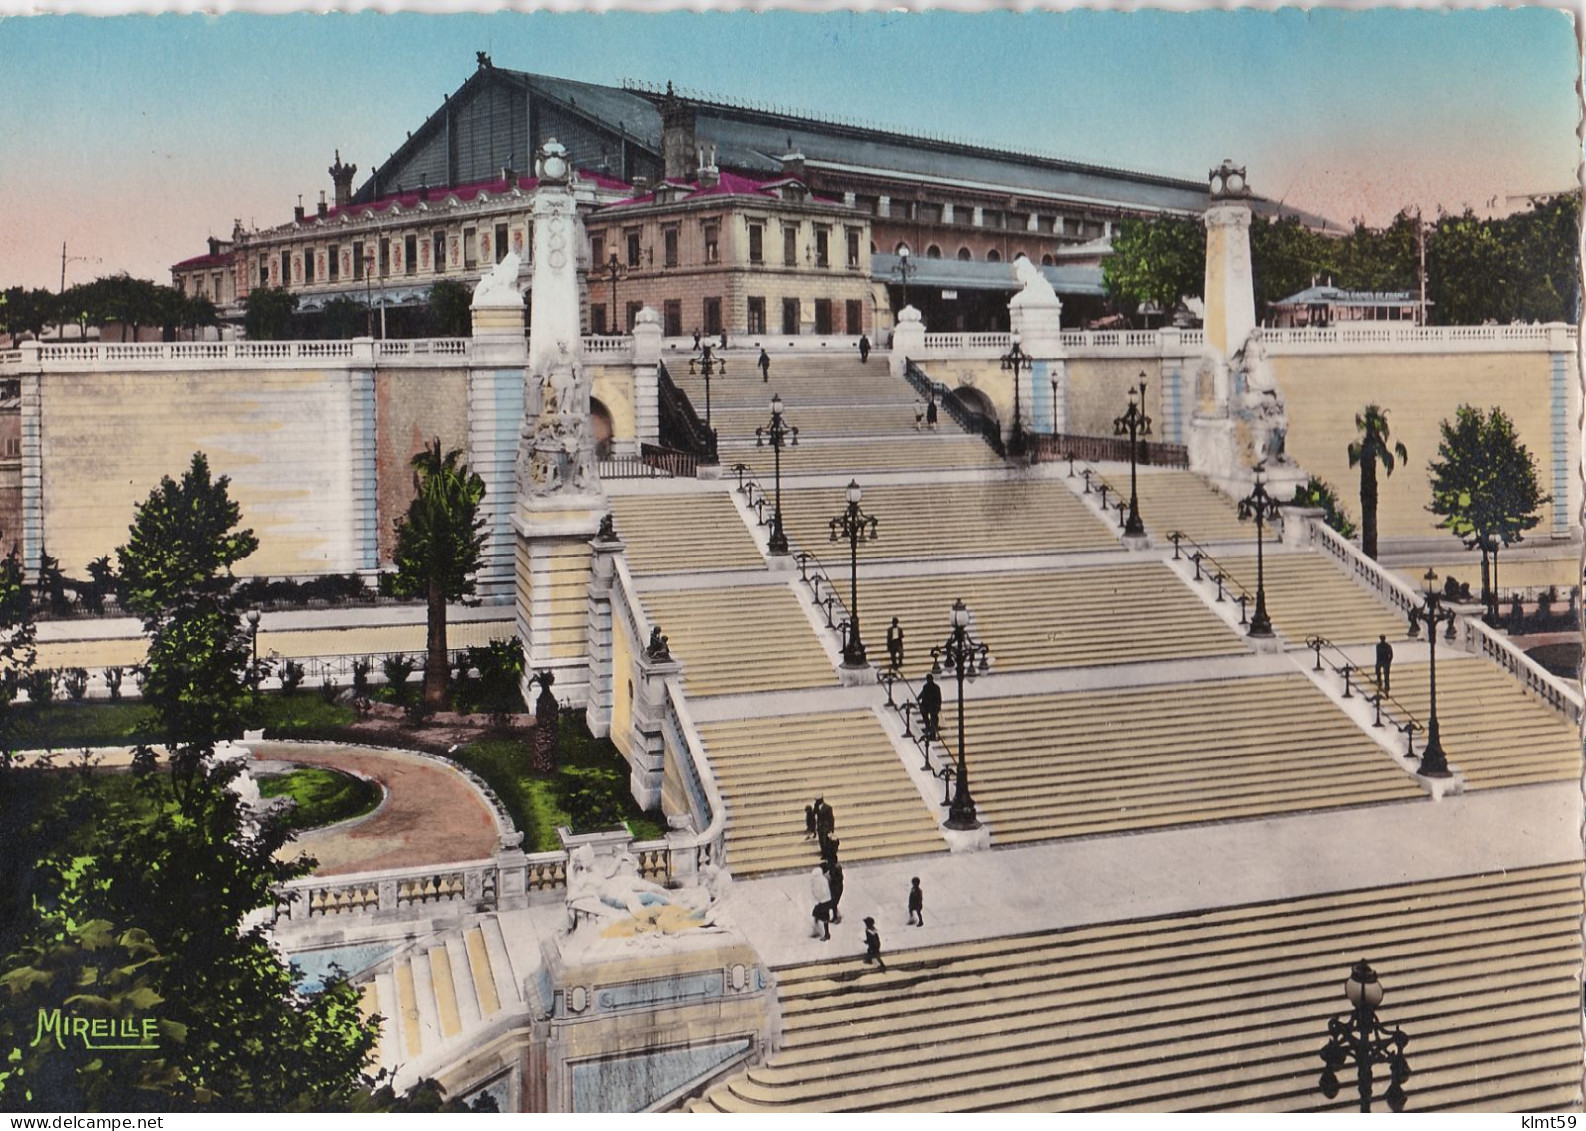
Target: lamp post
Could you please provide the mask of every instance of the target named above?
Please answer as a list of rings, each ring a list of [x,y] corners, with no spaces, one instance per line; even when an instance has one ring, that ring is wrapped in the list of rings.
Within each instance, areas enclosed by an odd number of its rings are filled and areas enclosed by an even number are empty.
[[[1125,413],[1114,420],[1115,437],[1128,435],[1131,478],[1131,488],[1124,534],[1128,536],[1143,536],[1145,532],[1138,508],[1137,489],[1137,456],[1140,437],[1151,435],[1151,420],[1143,408],[1146,386],[1146,374],[1141,371],[1138,388],[1128,390],[1129,404]],[[1136,397],[1137,391],[1139,399],[1137,404]]]
[[[609,254],[607,262],[602,269],[606,274],[609,280],[611,288],[612,329],[610,333],[617,334],[623,333],[618,310],[618,293],[617,284],[623,269],[619,261],[617,253],[614,249]]]
[[[965,754],[965,723],[964,690],[966,678],[972,680],[989,669],[989,647],[969,634],[970,614],[963,601],[959,598],[953,605],[950,621],[952,630],[942,645],[932,648],[933,674],[941,675],[943,660],[955,672],[957,683],[957,761],[953,794],[945,827],[956,830],[972,830],[980,827],[974,802],[970,792]]]
[[[713,374],[718,368],[725,375],[725,358],[719,361],[715,359],[710,344],[702,344],[698,355],[689,359],[690,372],[700,371],[704,379],[706,396],[706,415],[705,420],[708,436],[708,449],[706,462],[712,464],[718,462],[716,433],[712,423],[712,403],[711,382]]]
[[[909,275],[916,269],[912,266],[910,257],[911,253],[907,245],[903,245],[898,252],[899,261],[894,271],[901,280],[902,302],[900,310],[909,306],[907,292]]]
[[[1328,1019],[1328,1042],[1319,1054],[1326,1066],[1319,1080],[1319,1089],[1326,1098],[1333,1099],[1340,1089],[1337,1072],[1351,1060],[1355,1062],[1361,1113],[1369,1112],[1373,1095],[1373,1067],[1385,1063],[1389,1068],[1392,1081],[1384,1096],[1391,1110],[1402,1111],[1407,1098],[1401,1084],[1412,1074],[1403,1052],[1410,1038],[1397,1026],[1390,1034],[1377,1020],[1376,1010],[1384,995],[1383,987],[1369,964],[1362,960],[1354,965],[1345,983],[1345,994],[1352,1007],[1351,1012]]]
[[[1277,519],[1280,514],[1279,504],[1267,494],[1261,475],[1265,464],[1257,464],[1255,471],[1255,484],[1251,494],[1238,502],[1238,518],[1242,521],[1252,520],[1256,523],[1257,537],[1258,581],[1255,611],[1251,618],[1247,632],[1248,636],[1269,638],[1273,636],[1272,625],[1266,609],[1264,582],[1263,528],[1265,523]]]
[[[258,637],[261,614],[260,610],[253,608],[246,613],[246,618],[250,629],[251,663],[249,671],[249,683],[253,690],[257,691],[260,677],[258,653]]]
[[[1017,457],[1024,455],[1026,445],[1022,422],[1021,373],[1032,368],[1034,359],[1023,351],[1019,334],[1013,334],[1011,350],[1000,359],[1002,369],[1013,373],[1014,417],[1009,435],[1008,456]]]
[[[774,453],[774,473],[775,495],[774,511],[769,536],[769,549],[772,554],[789,554],[789,547],[784,528],[780,500],[780,452],[790,436],[792,446],[797,446],[799,428],[786,424],[783,415],[783,403],[779,395],[773,394],[770,406],[772,415],[768,424],[756,428],[756,446],[761,447],[768,439]]]
[[[861,638],[857,593],[857,549],[860,541],[865,538],[874,541],[877,536],[877,519],[862,512],[860,505],[862,492],[856,480],[851,480],[846,490],[846,508],[842,514],[829,520],[830,541],[837,542],[840,536],[848,539],[850,547],[851,596],[849,606],[849,629],[844,646],[843,666],[849,668],[861,668],[866,666],[866,650]]]
[[[1452,776],[1440,740],[1440,729],[1437,710],[1435,655],[1438,630],[1441,625],[1448,624],[1451,634],[1455,616],[1453,611],[1442,607],[1441,596],[1437,588],[1437,574],[1429,567],[1423,578],[1424,606],[1410,611],[1411,635],[1415,635],[1421,623],[1426,626],[1429,651],[1429,709],[1426,734],[1427,738],[1417,773],[1424,777],[1443,778]]]

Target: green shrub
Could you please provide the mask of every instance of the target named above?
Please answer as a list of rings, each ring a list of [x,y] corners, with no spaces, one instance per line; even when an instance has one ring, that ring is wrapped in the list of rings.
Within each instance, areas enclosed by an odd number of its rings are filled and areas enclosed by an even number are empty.
[[[281,678],[281,691],[283,695],[289,696],[294,695],[305,677],[306,672],[303,665],[291,659],[286,659],[283,664]]]

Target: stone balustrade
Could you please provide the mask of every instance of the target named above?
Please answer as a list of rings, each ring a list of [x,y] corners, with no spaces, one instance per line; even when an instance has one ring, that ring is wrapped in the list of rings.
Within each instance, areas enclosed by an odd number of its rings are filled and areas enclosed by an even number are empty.
[[[1312,540],[1325,552],[1336,558],[1362,584],[1378,593],[1396,608],[1406,615],[1421,606],[1421,597],[1417,591],[1379,563],[1365,555],[1360,549],[1319,520],[1310,518]]]
[[[1579,691],[1558,679],[1520,650],[1508,637],[1473,616],[1462,620],[1463,630],[1462,642],[1467,650],[1487,657],[1513,676],[1530,692],[1552,707],[1572,723],[1579,724],[1586,709]]]
[[[629,335],[611,336],[586,336],[582,339],[585,358],[598,358],[602,360],[616,360],[620,357],[631,357],[633,352],[633,337]]]
[[[392,917],[433,905],[460,903],[469,911],[497,908],[501,867],[498,858],[453,864],[412,867],[324,877],[307,877],[282,885],[279,902],[284,917],[292,921],[328,917],[387,913]]]

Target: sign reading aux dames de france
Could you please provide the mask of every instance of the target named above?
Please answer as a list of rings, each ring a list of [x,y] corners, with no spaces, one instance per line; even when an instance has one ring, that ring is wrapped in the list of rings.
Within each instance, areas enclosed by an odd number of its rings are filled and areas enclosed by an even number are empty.
[[[29,1047],[36,1047],[52,1038],[58,1047],[65,1050],[68,1041],[80,1041],[85,1049],[96,1051],[144,1051],[157,1049],[158,1020],[154,1017],[104,1018],[91,1018],[65,1013],[58,1007],[51,1009],[39,1007],[35,1036]]]

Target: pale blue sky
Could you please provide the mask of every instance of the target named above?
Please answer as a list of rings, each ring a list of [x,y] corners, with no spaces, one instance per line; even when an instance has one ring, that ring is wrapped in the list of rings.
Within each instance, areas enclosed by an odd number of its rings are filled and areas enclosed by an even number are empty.
[[[1573,185],[1578,157],[1575,41],[1569,16],[1554,10],[1139,12],[559,14],[25,17],[0,20],[0,283],[58,284],[60,244],[101,261],[69,264],[68,282],[119,269],[167,281],[169,263],[200,251],[206,234],[229,234],[233,217],[263,224],[287,219],[298,193],[315,200],[335,147],[367,172],[473,72],[475,50],[490,51],[497,65],[613,84],[628,76],[1015,147],[1039,148],[1089,162],[1199,177],[1225,155],[1248,165],[1256,189],[1344,222],[1357,214],[1381,223],[1404,205],[1455,209]]]

